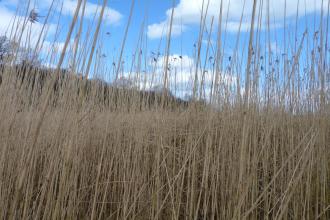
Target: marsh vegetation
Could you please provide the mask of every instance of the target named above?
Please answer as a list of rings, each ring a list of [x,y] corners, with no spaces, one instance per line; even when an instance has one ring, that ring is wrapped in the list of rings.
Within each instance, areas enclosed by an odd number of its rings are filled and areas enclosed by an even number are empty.
[[[314,30],[306,26],[304,32],[284,31],[284,38],[296,37],[295,41],[277,42],[285,49],[278,54],[274,51],[270,41],[271,18],[267,12],[261,13],[268,1],[254,0],[250,20],[248,40],[242,51],[238,45],[229,57],[224,54],[223,37],[226,33],[226,12],[221,0],[218,17],[207,20],[208,0],[203,1],[200,22],[200,32],[194,48],[194,62],[191,69],[191,81],[187,87],[190,92],[189,100],[176,96],[172,78],[180,69],[173,68],[174,58],[171,54],[173,16],[176,12],[173,7],[164,41],[164,50],[155,51],[150,59],[142,56],[142,43],[128,50],[136,51],[128,78],[123,67],[123,50],[131,21],[129,17],[116,61],[110,64],[111,69],[104,69],[102,62],[106,57],[97,50],[104,43],[98,40],[102,30],[102,21],[107,0],[101,2],[87,36],[81,31],[86,0],[78,0],[64,43],[59,49],[55,41],[49,48],[47,65],[38,55],[44,46],[48,18],[54,11],[55,0],[41,18],[36,11],[31,11],[32,1],[17,8],[17,14],[8,30],[8,39],[1,40],[0,85],[0,219],[217,219],[330,219],[330,101],[329,36],[329,1],[322,1],[322,8]],[[44,27],[35,43],[30,41],[29,26],[38,22]],[[161,63],[162,80],[156,90],[154,74],[159,70],[157,62]],[[141,67],[147,58],[151,60],[150,71],[144,73]],[[217,34],[217,39],[212,40],[210,32]],[[241,41],[239,29],[236,38],[237,43]],[[21,11],[26,11],[26,17],[18,16]],[[183,59],[183,54],[176,57],[177,62]],[[266,39],[260,39],[261,33],[266,33]],[[145,34],[141,27],[141,41]],[[110,74],[112,81],[104,80]],[[134,0],[130,12],[134,13]]]

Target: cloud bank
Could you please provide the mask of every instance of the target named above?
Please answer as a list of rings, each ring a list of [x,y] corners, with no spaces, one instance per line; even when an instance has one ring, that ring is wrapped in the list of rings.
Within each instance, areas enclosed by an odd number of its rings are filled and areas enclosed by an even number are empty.
[[[224,23],[227,22],[227,31],[232,32],[238,31],[240,24],[240,19],[244,10],[241,26],[241,31],[248,31],[250,27],[250,23],[253,4],[252,0],[210,0],[207,16],[207,20],[210,21],[213,16],[215,21],[217,21],[219,16],[221,1],[222,1],[222,11]],[[321,11],[322,5],[322,0],[269,0],[269,13],[271,20],[271,28],[277,28],[283,26],[283,19],[285,15],[289,19],[295,18],[298,9],[298,17]],[[189,25],[199,25],[203,6],[203,0],[181,0],[174,9],[174,16],[173,25],[174,31],[173,35],[176,36],[182,33],[174,30],[181,30],[181,26],[185,31]],[[162,32],[163,28],[168,26],[170,20],[172,8],[171,8],[166,11],[166,20],[162,21],[158,23],[150,24],[148,28],[148,36],[152,39],[159,38],[168,32]],[[262,9],[264,27],[266,22],[268,7],[267,1],[264,1],[263,5],[258,5],[256,9]],[[323,9],[326,10],[328,2],[323,0]],[[207,0],[204,0],[204,11],[207,4]]]

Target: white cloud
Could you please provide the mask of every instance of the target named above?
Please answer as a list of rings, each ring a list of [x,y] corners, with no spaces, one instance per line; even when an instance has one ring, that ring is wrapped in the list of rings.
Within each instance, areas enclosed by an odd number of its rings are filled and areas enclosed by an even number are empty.
[[[107,8],[105,12],[104,19],[106,23],[106,24],[110,25],[111,24],[117,25],[121,22],[123,15],[119,12],[115,10],[108,7]]]
[[[21,38],[20,45],[23,48],[28,49],[28,45],[33,51],[36,48],[37,42],[40,36],[39,50],[42,44],[42,47],[40,53],[43,59],[46,55],[50,55],[53,52],[57,53],[57,52],[62,50],[63,46],[63,43],[57,43],[53,44],[48,41],[47,42],[47,38],[54,36],[56,29],[56,25],[51,23],[46,25],[42,32],[43,24],[37,22],[33,23],[26,21],[25,17],[21,16],[16,16],[15,23],[14,23],[15,12],[7,8],[6,5],[0,4],[0,12],[1,16],[0,23],[0,36],[6,36],[12,40],[16,42]],[[15,37],[14,35],[16,28],[18,31]],[[24,53],[19,56],[22,56],[28,55]],[[24,28],[23,27],[23,22],[26,22]],[[46,38],[46,41],[42,42],[42,41]],[[23,29],[23,33],[21,32]]]
[[[25,18],[22,16],[16,16],[15,24],[14,22],[13,24],[15,14],[14,12],[10,10],[6,7],[2,5],[0,5],[0,12],[1,16],[0,23],[0,35],[6,35],[7,37],[11,37],[9,36],[13,27],[14,31],[17,27],[19,31],[23,29],[23,25]],[[41,34],[43,28],[43,24],[37,22],[35,23],[27,22],[23,32],[22,39],[22,43],[26,42],[27,38],[31,46],[33,46],[36,44],[40,34]],[[47,24],[42,34],[42,36],[48,35],[46,36],[52,35],[55,33],[55,29],[56,29],[55,25],[50,23],[51,24]]]
[[[0,7],[0,12],[1,16],[0,23],[0,34],[3,35],[4,35],[7,30],[9,29],[10,23],[10,22],[13,18],[14,14],[5,7],[1,6]]]
[[[289,19],[295,18],[298,5],[299,17],[304,16],[306,11],[307,14],[320,11],[321,10],[322,0],[270,0],[269,9],[270,7],[270,16],[272,24],[271,23],[272,28],[280,27],[283,23],[284,11],[286,11],[286,17]],[[175,7],[173,25],[181,27],[181,23],[185,27],[189,25],[196,25],[200,24],[201,13],[202,9],[203,0],[180,0],[179,4]],[[231,32],[236,32],[239,27],[241,15],[243,11],[244,0],[222,0],[223,4],[223,17],[224,23],[228,22],[227,30]],[[150,38],[156,38],[161,36],[161,28],[164,24],[168,24],[169,22],[172,9],[168,9],[166,12],[167,17],[165,21],[163,21],[149,25],[148,32],[150,28]],[[252,0],[246,0],[243,17],[241,29],[243,31],[249,30],[253,4]],[[207,21],[210,21],[213,15],[217,22],[220,9],[221,0],[210,0],[207,17]],[[265,23],[267,8],[267,2],[264,0],[263,9],[263,13],[264,25]],[[324,1],[323,7],[326,11],[327,8],[327,1]],[[204,2],[204,9],[206,8],[207,0]],[[229,19],[226,21],[227,14]],[[257,8],[259,8],[258,4]]]
[[[153,24],[148,26],[148,29],[147,34],[150,39],[153,39],[160,38],[167,35],[168,33],[168,24],[165,20],[164,22]],[[181,25],[173,24],[172,26],[171,37],[179,36],[181,33],[182,32],[186,30],[186,27]]]
[[[41,52],[45,54],[45,55],[55,53],[53,54],[57,54],[59,53],[63,50],[64,46],[65,43],[63,42],[55,42],[45,41],[43,44],[43,46]]]
[[[54,4],[56,11],[60,13],[61,7],[63,15],[69,16],[73,16],[77,5],[77,0],[55,0],[55,4]],[[109,7],[106,7],[104,16],[104,20],[106,25],[118,25],[121,21],[123,17],[121,13],[114,9]],[[101,6],[101,5],[87,1],[85,9],[85,18],[92,20],[96,12],[100,12]],[[47,11],[51,5],[51,4],[53,0],[36,0],[36,1],[35,5],[38,10],[43,11]],[[23,0],[2,0],[1,4],[5,6],[16,6],[19,4],[26,4],[27,1]],[[63,7],[62,8],[62,3],[63,3]]]
[[[22,0],[4,0],[0,2],[0,12],[1,16],[0,23],[0,36],[5,35],[8,37],[12,37],[14,36],[9,36],[12,28],[18,27],[18,31],[22,30],[22,25],[26,19],[23,15],[16,16],[15,24],[13,24],[15,13],[12,7],[16,7],[19,3],[25,4],[26,2]],[[42,44],[41,53],[44,55],[50,54],[54,52],[57,53],[63,50],[64,43],[62,42],[52,43],[50,42],[53,37],[56,30],[56,25],[52,23],[48,23],[45,28],[41,39],[42,41],[45,37],[46,41]],[[21,40],[21,46],[26,45],[25,43],[27,39],[31,48],[35,48],[38,39],[43,28],[43,22],[34,22],[36,23],[27,22],[24,28]],[[121,19],[122,15],[118,12],[108,7],[107,8],[104,17],[106,24],[117,24]],[[73,15],[76,5],[76,0],[63,0],[63,13],[66,15]],[[85,18],[90,19],[94,16],[95,12],[100,11],[100,9],[97,4],[87,2],[85,12]],[[37,11],[42,12],[47,9],[50,5],[52,0],[42,0],[37,1],[36,5],[38,6]],[[56,10],[60,9],[61,1],[55,1]],[[17,40],[17,35],[15,40]],[[69,44],[72,45],[72,42]],[[43,15],[43,13],[39,13]]]
[[[106,23],[106,24],[110,25],[117,24],[121,21],[122,17],[123,17],[121,13],[109,7],[106,7],[105,12],[104,19]],[[74,14],[77,4],[77,0],[64,0],[63,3],[63,11],[62,9],[63,14],[72,16]],[[92,19],[97,11],[99,12],[102,6],[100,5],[89,2],[86,3],[85,12],[85,18]]]
[[[188,97],[192,95],[192,90],[194,86],[195,74],[196,74],[195,67],[195,62],[193,58],[187,55],[182,55],[180,59],[180,54],[173,54],[168,57],[169,62],[168,79],[168,87],[172,94],[174,94],[178,97],[183,98]],[[143,90],[158,90],[162,91],[164,80],[164,68],[166,57],[161,55],[156,63],[153,59],[150,61],[149,66],[152,67],[147,73],[143,72],[138,73],[134,72],[132,73],[126,72],[120,76],[118,84],[120,85],[124,84],[136,88]],[[211,89],[211,85],[215,78],[215,74],[211,69],[207,69],[204,73],[198,69],[197,74],[197,85],[198,87],[197,92],[201,91],[200,90],[200,86],[202,77],[204,74],[204,83],[205,97],[209,98]],[[218,79],[218,83],[222,85],[221,88],[229,88],[234,86],[236,82],[236,77],[232,75],[226,73],[222,73]]]
[[[116,10],[109,7],[106,7],[104,16],[104,20],[107,25],[118,25],[124,16],[119,12]],[[61,4],[63,1],[63,4],[62,13],[67,16],[73,16],[77,5],[77,0],[60,0],[57,2],[56,0],[56,10],[59,12],[61,9]],[[100,12],[102,5],[101,5],[87,1],[85,8],[85,18],[90,20],[93,19],[96,12]],[[39,1],[37,5],[42,9],[47,9],[51,6],[52,0],[36,0]]]

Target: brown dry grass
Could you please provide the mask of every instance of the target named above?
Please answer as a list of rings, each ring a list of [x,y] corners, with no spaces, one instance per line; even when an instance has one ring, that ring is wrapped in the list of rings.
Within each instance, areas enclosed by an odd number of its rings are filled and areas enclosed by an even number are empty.
[[[291,84],[296,62],[278,71],[286,71],[285,79],[262,89],[260,94],[252,88],[258,79],[250,74],[253,36],[251,31],[247,69],[247,78],[252,77],[247,83],[245,96],[243,100],[239,90],[234,92],[234,101],[227,97],[223,98],[219,91],[221,85],[215,82],[212,101],[222,107],[218,108],[192,101],[189,105],[176,102],[165,95],[158,96],[161,101],[149,102],[150,94],[141,99],[141,92],[136,91],[109,89],[104,91],[104,86],[98,82],[90,83],[86,78],[80,79],[71,73],[61,77],[61,63],[64,59],[65,49],[61,53],[63,57],[55,70],[46,70],[50,74],[43,78],[42,68],[23,70],[13,66],[11,60],[1,68],[0,99],[0,219],[7,219],[224,219],[330,219],[330,120],[329,101],[324,90],[324,77],[320,77],[322,87],[320,100],[315,94],[318,89],[314,81],[306,87]],[[215,75],[220,78],[221,58],[221,28],[220,24]],[[315,61],[319,75],[325,76],[328,66],[323,69]],[[297,92],[311,92],[307,99],[297,96]],[[170,53],[171,30],[167,42],[167,59]],[[199,82],[195,82],[192,89],[197,97]],[[79,17],[77,12],[72,26]],[[198,48],[200,50],[202,37],[200,37]],[[298,48],[295,54],[299,56],[301,52]],[[276,78],[276,72],[271,72],[272,77]],[[206,28],[203,21],[200,30]],[[311,75],[304,78],[314,80]],[[77,11],[83,2],[79,1]],[[94,59],[90,55],[89,64]],[[166,86],[167,74],[163,82]],[[323,57],[320,61],[329,62]],[[96,48],[93,42],[92,51]]]

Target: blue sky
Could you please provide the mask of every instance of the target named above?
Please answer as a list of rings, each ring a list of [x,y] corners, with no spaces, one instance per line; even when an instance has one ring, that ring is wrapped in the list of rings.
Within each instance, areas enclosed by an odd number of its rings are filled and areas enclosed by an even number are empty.
[[[270,43],[272,51],[280,57],[281,54],[286,53],[290,56],[290,52],[299,42],[304,31],[308,28],[308,37],[311,41],[314,33],[319,29],[322,0],[269,0],[270,26],[270,38],[267,37],[267,0],[263,0],[263,8],[256,13],[262,13],[260,40],[263,56],[267,57],[267,47],[266,43]],[[161,37],[166,37],[173,1],[169,0],[136,0],[131,23],[123,55],[124,65],[123,75],[128,72],[133,61],[133,54],[137,46],[142,27],[144,32],[142,44],[143,56],[147,65],[140,69],[147,72],[152,68],[153,53],[157,54],[159,49],[161,59],[166,45],[164,38],[161,42]],[[194,56],[199,34],[199,27],[203,0],[176,0],[175,5],[170,54],[173,69],[177,68],[181,75],[183,84],[190,86],[188,82],[192,77],[193,69],[195,65]],[[243,67],[247,53],[247,45],[252,9],[252,0],[246,0],[244,6],[244,0],[223,0],[223,14],[222,27],[223,31],[222,40],[224,64],[221,71],[225,71],[229,64],[238,36],[240,40],[237,52],[242,61]],[[118,62],[118,57],[132,2],[131,0],[109,0],[105,18],[103,23],[99,41],[101,50],[99,54],[104,55],[102,65],[107,67],[105,72],[111,72],[113,62]],[[64,41],[76,4],[77,0],[56,0],[56,9],[49,23],[49,29],[46,39],[46,48],[52,47],[52,43],[56,36],[56,25],[62,3],[63,3],[62,16],[60,22],[61,31],[56,39],[59,50]],[[212,17],[214,17],[214,25],[211,37],[211,47],[208,58],[205,57],[208,36],[209,32],[204,32],[203,37],[201,65],[204,65],[204,61],[214,55],[216,45],[219,9],[221,0],[210,0],[206,22],[207,31],[209,30]],[[27,0],[1,0],[0,5],[0,35],[8,34],[8,25],[18,6],[20,10],[19,15],[24,16],[23,10]],[[92,22],[94,13],[98,9],[98,4],[102,4],[102,0],[88,0],[86,8],[86,17],[84,23],[84,34],[90,25],[95,26]],[[42,16],[46,16],[51,0],[31,0],[32,4],[29,9],[34,8]],[[32,25],[37,37],[45,17],[41,17],[39,22]],[[323,0],[324,18],[324,29],[329,0]],[[238,35],[238,29],[243,9],[245,5],[241,25],[241,30]],[[184,62],[179,63],[175,61],[180,55]],[[284,30],[286,34],[286,45],[283,44]],[[211,62],[206,62],[208,71],[211,67]],[[286,15],[286,25],[284,29],[284,15]],[[306,57],[302,62],[307,63]],[[298,19],[296,24],[296,14]]]

